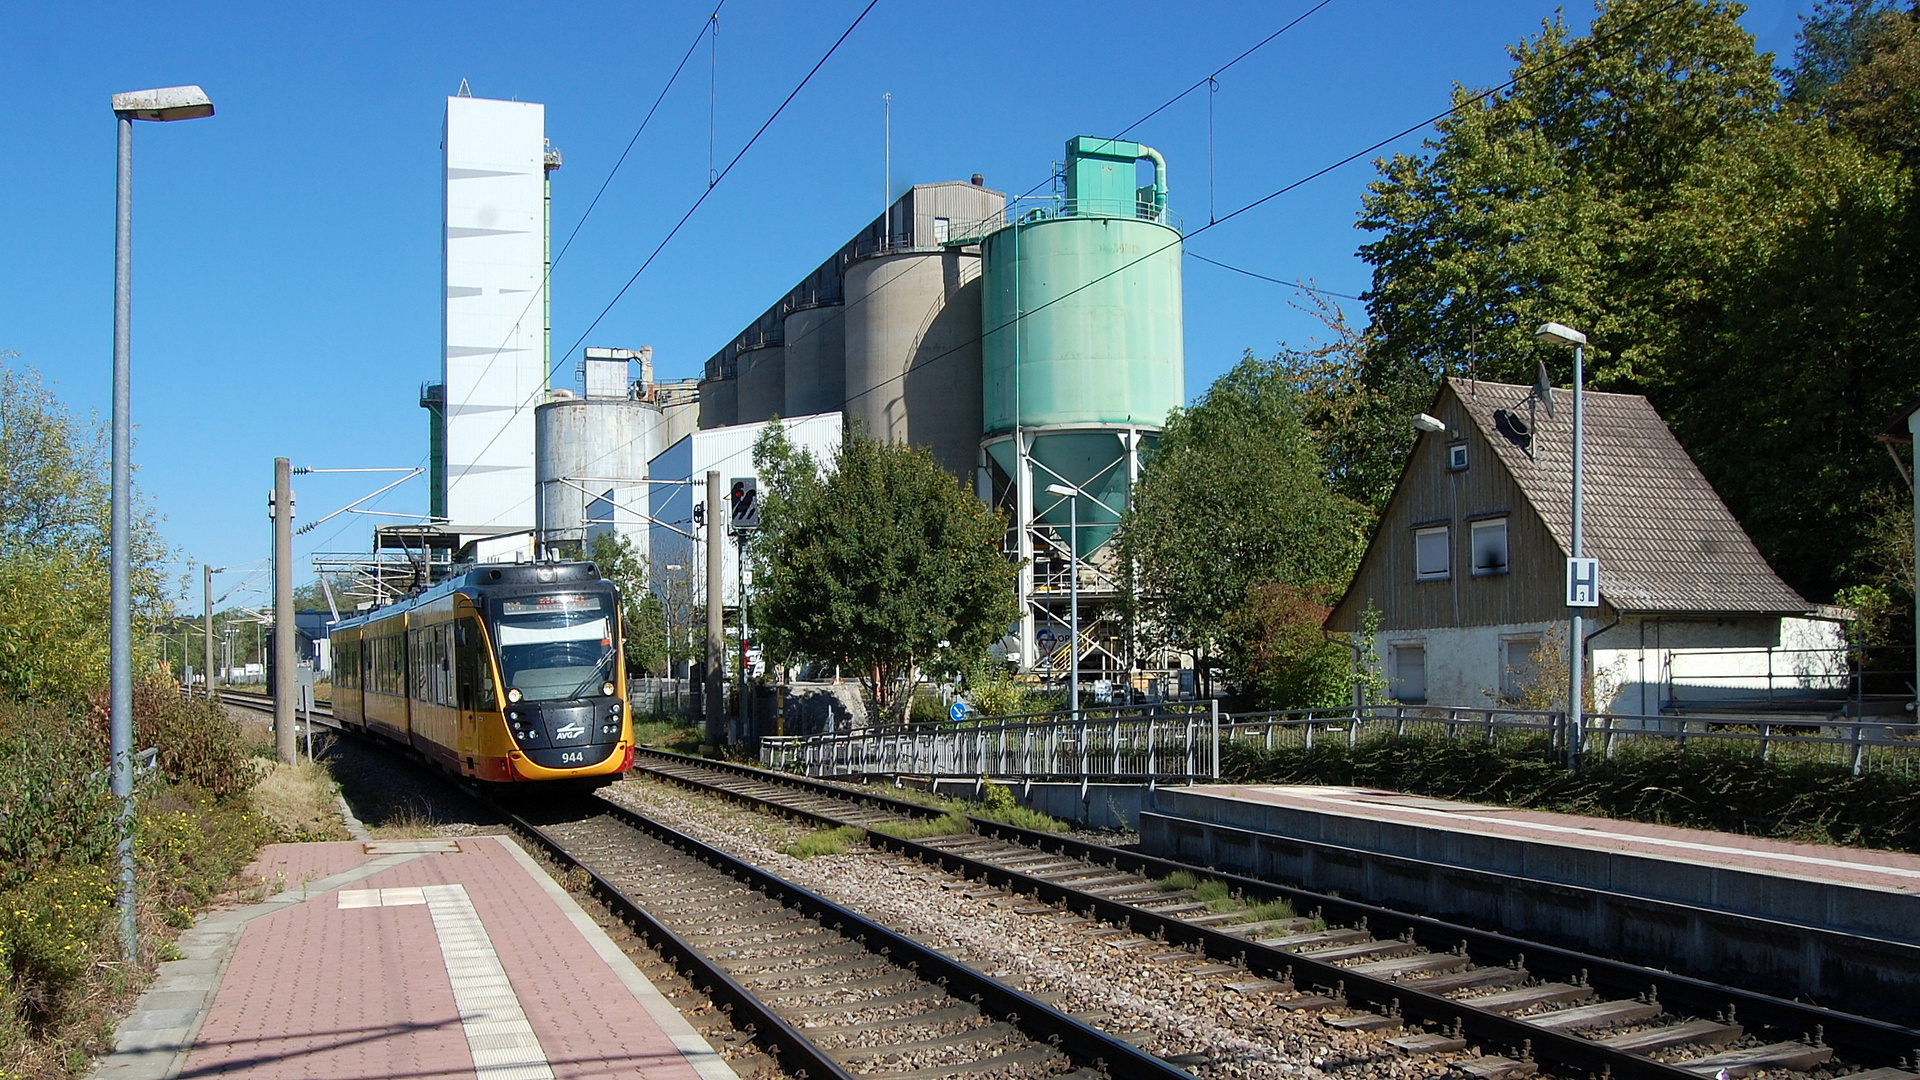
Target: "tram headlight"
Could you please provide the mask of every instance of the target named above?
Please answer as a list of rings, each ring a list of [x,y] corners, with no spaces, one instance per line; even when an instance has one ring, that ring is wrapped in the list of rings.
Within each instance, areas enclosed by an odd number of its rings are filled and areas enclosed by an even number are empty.
[[[517,703],[521,701],[523,697],[522,691],[517,688],[510,688],[506,694],[507,700],[512,703]]]
[[[603,684],[602,691],[604,696],[613,696],[616,691],[615,685],[611,682],[607,682]]]

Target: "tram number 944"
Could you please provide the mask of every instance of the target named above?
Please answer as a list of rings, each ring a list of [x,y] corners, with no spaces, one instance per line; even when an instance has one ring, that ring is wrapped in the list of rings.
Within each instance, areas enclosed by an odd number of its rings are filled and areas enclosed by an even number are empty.
[[[586,761],[586,755],[585,751],[569,751],[562,753],[561,758],[563,764],[584,764]]]

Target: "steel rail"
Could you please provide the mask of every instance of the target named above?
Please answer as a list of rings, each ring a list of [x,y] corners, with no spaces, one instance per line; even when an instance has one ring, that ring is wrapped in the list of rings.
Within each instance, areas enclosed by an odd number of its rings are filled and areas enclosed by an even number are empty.
[[[1920,1031],[1890,1023],[1364,902],[969,816],[980,835],[1159,878],[1182,871],[1217,880],[1251,897],[1288,900],[1298,911],[1313,908],[1346,925],[1364,922],[1378,938],[1411,932],[1415,943],[1442,952],[1464,941],[1478,963],[1512,963],[1572,977],[1584,972],[1593,987],[1627,998],[1653,989],[1662,1001],[1709,1015],[1732,1004],[1743,1020],[1813,1041],[1816,1033],[1858,1065],[1894,1065],[1920,1047]],[[1597,1074],[1609,1067],[1616,1077],[1698,1078],[1695,1074],[1577,1036],[1551,1032],[1499,1014],[1295,954],[1259,947],[1257,943],[1114,901],[934,846],[870,831],[869,842],[931,861],[949,870],[1098,914],[1117,923],[1163,934],[1169,942],[1198,946],[1222,961],[1259,959],[1269,972],[1281,974],[1290,966],[1298,978],[1329,989],[1345,984],[1345,996],[1388,1012],[1397,1000],[1402,1015],[1447,1022],[1460,1021],[1466,1034],[1518,1050],[1530,1040],[1536,1058]],[[939,816],[943,810],[805,778],[646,748],[638,756],[728,773],[915,817]],[[714,787],[722,794],[829,825],[852,824],[841,819]]]
[[[1013,989],[844,906],[605,798],[598,797],[594,809],[702,860],[723,873],[855,940],[896,965],[910,970],[959,999],[973,1001],[983,1011],[1015,1027],[1038,1042],[1051,1044],[1083,1065],[1097,1068],[1117,1080],[1193,1080],[1188,1072],[1087,1025],[1037,999]],[[496,807],[516,826],[564,862],[587,871],[598,890],[625,914],[635,917],[729,1001],[780,1035],[782,1050],[790,1041],[810,1060],[793,1065],[811,1070],[816,1058],[834,1071],[823,1075],[846,1078],[848,1074],[703,955],[525,818]]]

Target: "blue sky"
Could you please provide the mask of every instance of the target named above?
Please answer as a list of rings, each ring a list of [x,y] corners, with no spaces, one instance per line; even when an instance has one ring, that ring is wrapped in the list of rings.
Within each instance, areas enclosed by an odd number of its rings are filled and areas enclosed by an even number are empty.
[[[412,466],[427,453],[418,386],[439,374],[439,134],[445,99],[466,78],[477,95],[545,102],[549,136],[566,158],[553,183],[555,250],[572,229],[713,5],[698,3],[280,5],[214,2],[154,20],[123,4],[12,4],[0,50],[14,103],[0,127],[0,347],[39,370],[72,408],[107,411],[110,389],[114,91],[198,82],[217,102],[214,119],[135,129],[134,401],[139,485],[160,511],[183,570],[261,560],[270,545],[264,503],[275,455],[314,467]],[[882,93],[893,94],[893,188],[984,173],[989,186],[1017,194],[1043,182],[1070,135],[1111,135],[1310,7],[1314,0],[1168,5],[933,5],[883,0],[585,343],[653,349],[661,378],[695,377],[703,360],[883,206]],[[1554,12],[1543,0],[1336,0],[1222,76],[1213,95],[1194,93],[1132,132],[1168,157],[1173,205],[1192,228],[1440,111],[1454,82],[1483,87],[1505,78],[1505,48]],[[552,275],[555,369],[572,369],[562,355],[706,185],[711,84],[715,154],[724,164],[865,5],[865,0],[726,0],[714,58],[702,47]],[[1368,283],[1353,222],[1372,167],[1362,160],[1193,240],[1192,251],[1267,275],[1357,295]],[[1186,260],[1187,394],[1199,393],[1243,353],[1308,342],[1318,330],[1294,291]],[[1757,0],[1743,20],[1763,48],[1787,56],[1807,0]],[[376,477],[301,477],[299,518],[312,521],[380,485]],[[367,549],[372,519],[347,515],[299,539],[297,553]],[[425,512],[425,484],[416,480],[380,501],[384,510]],[[1592,11],[1575,3],[1567,17],[1582,30]]]

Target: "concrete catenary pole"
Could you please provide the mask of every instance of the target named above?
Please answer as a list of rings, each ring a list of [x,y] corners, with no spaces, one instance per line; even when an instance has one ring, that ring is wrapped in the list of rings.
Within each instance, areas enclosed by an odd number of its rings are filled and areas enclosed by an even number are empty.
[[[293,500],[290,484],[290,460],[281,456],[274,461],[273,528],[274,601],[274,728],[277,758],[283,763],[294,764],[297,753],[295,725],[296,681],[296,631],[293,601],[292,565],[292,534]]]
[[[724,531],[721,517],[724,495],[720,473],[710,469],[706,475],[705,527],[706,535],[706,576],[707,584],[706,615],[707,631],[706,664],[707,681],[705,713],[707,746],[721,746],[724,740],[725,674],[727,663],[724,635],[723,587],[724,583]]]
[[[211,590],[212,579],[215,569],[209,565],[203,564],[203,618],[205,693],[210,701],[212,697],[214,682],[211,675],[214,665],[214,656]]]

